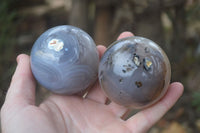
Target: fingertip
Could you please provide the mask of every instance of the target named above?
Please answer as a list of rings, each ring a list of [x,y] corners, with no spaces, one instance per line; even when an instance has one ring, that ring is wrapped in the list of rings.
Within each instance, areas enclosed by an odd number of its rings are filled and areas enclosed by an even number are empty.
[[[106,47],[102,45],[98,45],[97,48],[99,55],[100,60],[102,56],[106,50]]]
[[[29,76],[27,77],[32,79],[32,74],[30,66],[30,57],[28,55],[24,54],[21,54],[17,56],[16,60],[18,64],[16,68],[16,70],[12,78],[12,80],[16,80],[20,78],[24,78],[25,76]]]
[[[102,45],[98,45],[97,48],[99,50],[106,50],[106,47]]]
[[[171,82],[170,88],[173,89],[175,88],[180,94],[181,96],[183,94],[184,88],[183,84],[179,82],[173,82],[172,84]]]
[[[29,59],[29,56],[25,54],[19,54],[16,59],[16,60],[18,64],[21,60],[26,59],[26,60]]]
[[[16,59],[17,63],[19,63],[21,57],[21,53],[20,55],[18,55]]]
[[[178,82],[174,82],[170,85],[175,86],[178,88],[180,88],[184,89],[184,87],[182,83]]]
[[[117,40],[128,37],[134,36],[135,35],[131,32],[127,31],[123,32],[122,32],[117,39]]]

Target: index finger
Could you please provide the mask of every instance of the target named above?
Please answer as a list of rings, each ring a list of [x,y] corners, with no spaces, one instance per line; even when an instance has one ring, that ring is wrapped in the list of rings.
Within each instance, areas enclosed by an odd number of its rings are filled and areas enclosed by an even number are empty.
[[[98,45],[97,48],[99,54],[99,58],[100,60],[102,56],[106,50],[106,47],[102,45]]]

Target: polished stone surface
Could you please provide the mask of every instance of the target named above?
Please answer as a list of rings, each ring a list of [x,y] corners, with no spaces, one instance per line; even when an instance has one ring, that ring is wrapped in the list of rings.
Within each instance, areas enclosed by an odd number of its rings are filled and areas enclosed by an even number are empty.
[[[134,36],[134,37],[125,38],[115,42],[110,46],[104,54],[101,60],[99,68],[99,80],[102,88],[105,93],[110,99],[110,100],[115,102],[121,105],[132,108],[143,108],[151,105],[157,101],[166,93],[168,86],[170,82],[171,74],[171,69],[170,64],[168,58],[164,52],[157,44],[150,40],[145,38],[141,37]]]
[[[80,29],[72,26],[64,25],[62,26],[58,26],[50,29],[45,32],[38,38],[33,46],[31,53],[31,67],[33,74],[38,82],[47,89],[53,92],[63,94],[73,94],[82,91],[95,82],[97,78],[98,69],[99,61],[98,53],[95,44],[93,40],[87,33]]]

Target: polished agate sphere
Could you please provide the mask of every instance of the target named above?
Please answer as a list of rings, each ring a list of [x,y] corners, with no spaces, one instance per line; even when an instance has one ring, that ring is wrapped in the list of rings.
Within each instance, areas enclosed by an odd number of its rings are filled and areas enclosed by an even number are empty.
[[[97,78],[98,72],[99,59],[98,54],[95,43],[91,37],[87,33],[80,29],[72,26],[65,25],[63,26],[58,26],[50,29],[43,33],[36,41],[33,46],[31,53],[31,66],[32,72],[37,81],[44,87],[49,90],[56,93],[65,94],[73,94],[82,91],[95,82]]]
[[[171,69],[170,64],[168,58],[162,49],[154,42],[148,39],[142,37],[134,36],[119,40],[113,43],[107,50],[104,54],[101,60],[99,68],[99,79],[101,86],[103,90],[110,100],[116,103],[127,107],[134,108],[144,108],[153,104],[161,98],[163,97],[167,90],[170,82],[171,74]]]

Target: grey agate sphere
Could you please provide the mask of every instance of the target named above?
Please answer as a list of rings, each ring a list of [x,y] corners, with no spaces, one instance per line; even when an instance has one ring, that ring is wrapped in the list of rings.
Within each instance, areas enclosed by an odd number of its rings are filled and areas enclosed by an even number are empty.
[[[148,39],[141,37],[133,36],[135,37],[130,37],[122,39],[113,43],[107,50],[104,54],[101,60],[99,68],[99,79],[101,86],[103,90],[110,100],[116,103],[130,108],[134,108],[139,109],[144,108],[153,104],[162,98],[167,91],[171,76],[171,69],[169,61],[166,55],[162,49],[158,45],[152,41]]]
[[[72,26],[65,25],[61,26],[58,26],[50,29],[45,32],[37,39],[32,48],[31,53],[31,66],[32,72],[37,81],[44,87],[49,90],[56,93],[63,94],[67,94],[69,95],[77,93],[85,89],[96,81],[98,73],[99,58],[95,43],[91,37],[87,33],[80,29]]]

